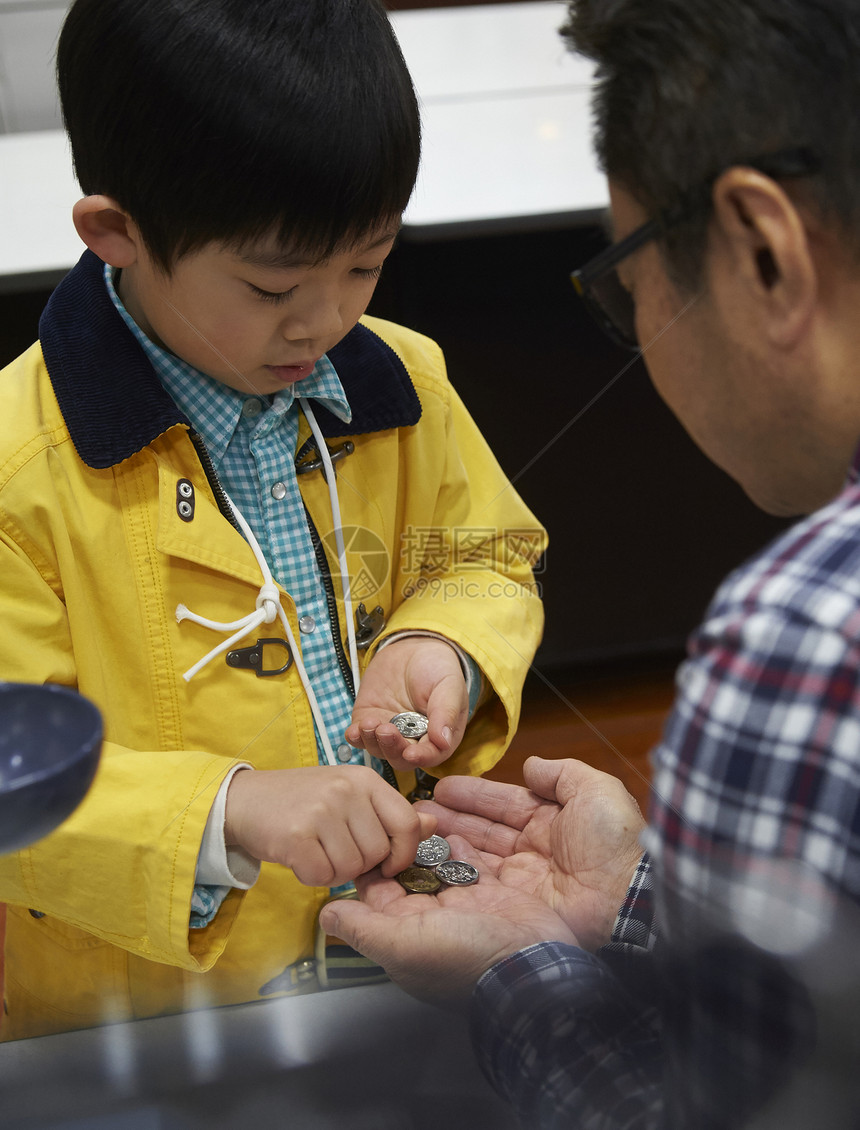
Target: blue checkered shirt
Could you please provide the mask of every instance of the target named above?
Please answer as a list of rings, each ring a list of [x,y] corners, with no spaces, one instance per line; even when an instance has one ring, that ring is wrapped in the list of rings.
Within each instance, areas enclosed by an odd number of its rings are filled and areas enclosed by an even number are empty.
[[[860,490],[856,462],[839,498],[782,535],[724,582],[690,643],[671,717],[655,752],[646,857],[617,922],[612,944],[595,955],[547,942],[510,957],[485,975],[475,993],[473,1018],[475,1047],[489,1078],[517,1107],[529,1130],[576,1126],[578,1130],[739,1130],[770,1103],[769,1127],[860,1126],[860,1087],[856,1081],[860,875]],[[658,935],[653,922],[649,870],[653,876]]]

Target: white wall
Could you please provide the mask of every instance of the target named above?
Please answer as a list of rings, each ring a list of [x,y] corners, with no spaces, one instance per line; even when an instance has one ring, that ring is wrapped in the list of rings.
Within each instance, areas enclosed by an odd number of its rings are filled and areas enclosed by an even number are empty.
[[[61,124],[54,79],[54,55],[58,33],[68,5],[68,0],[0,0],[0,133],[28,131],[55,128]]]

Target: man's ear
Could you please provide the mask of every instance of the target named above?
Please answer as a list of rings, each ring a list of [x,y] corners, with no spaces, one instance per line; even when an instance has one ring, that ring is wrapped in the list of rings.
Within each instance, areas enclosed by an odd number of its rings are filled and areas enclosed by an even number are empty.
[[[723,265],[728,269],[723,281],[743,292],[735,297],[746,303],[754,303],[760,329],[772,344],[781,348],[793,346],[809,325],[818,299],[818,275],[806,227],[796,206],[777,183],[761,173],[747,167],[733,167],[721,175],[714,184],[713,197],[716,242],[725,257]]]
[[[73,221],[80,238],[97,256],[110,265],[119,268],[130,267],[138,257],[141,242],[138,230],[129,216],[113,198],[101,195],[91,195],[81,199],[73,206]]]

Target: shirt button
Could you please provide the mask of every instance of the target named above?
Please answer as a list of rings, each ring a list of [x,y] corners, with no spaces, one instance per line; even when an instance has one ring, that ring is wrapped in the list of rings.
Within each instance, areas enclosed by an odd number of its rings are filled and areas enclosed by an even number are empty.
[[[351,746],[345,743],[343,743],[337,746],[336,753],[337,760],[341,763],[346,763],[350,761],[353,755],[353,750]]]
[[[258,399],[252,398],[248,398],[244,403],[242,411],[243,416],[247,418],[254,418],[260,414],[262,410],[262,404]]]
[[[314,632],[316,625],[314,617],[309,615],[305,615],[300,617],[298,622],[301,633],[309,634]]]
[[[280,501],[280,500],[284,499],[287,493],[287,488],[283,482],[278,481],[271,487],[271,494],[273,498]]]

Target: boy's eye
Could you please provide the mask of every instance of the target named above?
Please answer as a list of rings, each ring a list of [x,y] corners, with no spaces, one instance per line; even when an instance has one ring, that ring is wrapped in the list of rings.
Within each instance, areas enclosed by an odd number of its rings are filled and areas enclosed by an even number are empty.
[[[276,304],[284,302],[289,299],[295,290],[295,287],[283,292],[270,292],[262,289],[248,282],[247,284],[251,291],[259,298],[264,301]]]
[[[354,268],[352,272],[362,278],[369,279],[377,279],[381,275],[382,269],[382,263],[372,268]]]

